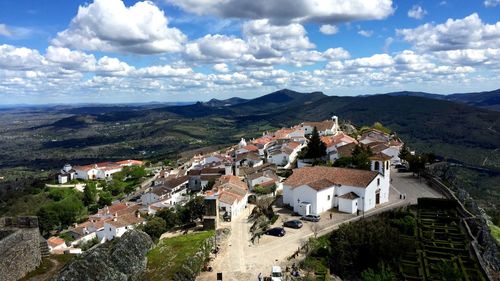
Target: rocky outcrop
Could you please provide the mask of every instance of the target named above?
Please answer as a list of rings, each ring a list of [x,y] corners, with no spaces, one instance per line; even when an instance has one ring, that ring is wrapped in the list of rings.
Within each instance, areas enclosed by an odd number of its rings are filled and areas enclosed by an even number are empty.
[[[119,281],[136,280],[139,275],[146,267],[147,262],[146,257],[147,253],[153,245],[151,238],[146,233],[136,230],[132,230],[127,232],[120,238],[114,240],[94,247],[86,252],[63,268],[55,280],[62,281],[88,281],[92,280],[113,281]]]

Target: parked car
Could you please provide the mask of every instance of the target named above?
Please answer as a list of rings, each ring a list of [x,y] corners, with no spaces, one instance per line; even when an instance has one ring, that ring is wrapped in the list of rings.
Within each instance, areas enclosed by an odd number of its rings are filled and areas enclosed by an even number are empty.
[[[265,232],[268,235],[276,236],[281,237],[285,235],[286,233],[285,229],[281,227],[277,227],[269,229]]]
[[[312,214],[308,214],[310,215],[302,216],[301,219],[303,220],[315,222],[319,222],[320,220],[320,215]]]
[[[287,221],[282,225],[285,227],[293,228],[298,229],[302,227],[303,225],[303,223],[299,220],[289,220],[291,221]]]
[[[283,279],[283,274],[280,266],[272,266],[271,276],[271,280],[274,281],[282,281]]]

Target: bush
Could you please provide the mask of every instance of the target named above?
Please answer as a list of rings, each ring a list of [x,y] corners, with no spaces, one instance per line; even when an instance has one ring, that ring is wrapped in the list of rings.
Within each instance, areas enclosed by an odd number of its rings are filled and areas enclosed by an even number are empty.
[[[166,223],[162,218],[158,217],[153,217],[145,224],[144,228],[144,232],[145,232],[154,240],[158,239],[166,230]]]

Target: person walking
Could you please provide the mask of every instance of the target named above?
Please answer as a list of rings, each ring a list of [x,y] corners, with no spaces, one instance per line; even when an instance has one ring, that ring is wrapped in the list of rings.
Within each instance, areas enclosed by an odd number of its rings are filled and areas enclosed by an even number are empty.
[[[330,211],[329,217],[330,215],[330,221],[332,218],[332,213]]]
[[[258,275],[258,281],[262,281],[262,275],[260,272]]]

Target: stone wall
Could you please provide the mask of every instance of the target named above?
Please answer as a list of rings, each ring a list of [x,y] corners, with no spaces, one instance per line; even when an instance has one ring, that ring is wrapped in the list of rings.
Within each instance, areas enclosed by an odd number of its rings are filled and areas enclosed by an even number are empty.
[[[40,236],[38,226],[38,221],[37,217],[24,217],[12,218],[8,217],[0,219],[0,230],[2,239],[0,241],[0,281],[6,281],[17,280],[23,277],[29,272],[38,267],[41,262],[42,258],[40,250]]]

